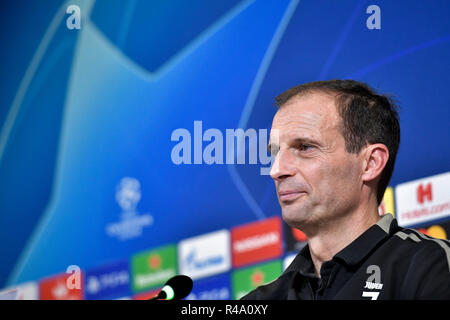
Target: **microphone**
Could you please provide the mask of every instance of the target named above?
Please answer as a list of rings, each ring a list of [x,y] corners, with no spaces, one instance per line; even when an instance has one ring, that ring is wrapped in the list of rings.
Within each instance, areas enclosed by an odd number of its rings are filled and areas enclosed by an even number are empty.
[[[191,278],[185,275],[176,275],[168,280],[158,294],[158,295],[147,300],[155,300],[159,299],[166,300],[177,300],[185,298],[191,291],[193,287],[193,282]]]

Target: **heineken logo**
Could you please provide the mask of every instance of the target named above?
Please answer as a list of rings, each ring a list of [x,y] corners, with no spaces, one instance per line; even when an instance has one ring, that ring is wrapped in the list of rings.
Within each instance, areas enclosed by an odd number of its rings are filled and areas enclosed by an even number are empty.
[[[251,279],[251,281],[254,286],[258,286],[262,284],[263,284],[264,280],[264,273],[262,271],[258,270],[257,270],[252,274]]]
[[[232,274],[232,283],[233,299],[239,299],[246,294],[257,287],[272,282],[280,276],[282,269],[281,261],[279,259],[274,261],[268,262],[236,270]]]
[[[161,268],[161,258],[158,254],[154,254],[149,257],[148,262],[149,267],[154,270],[157,270]]]
[[[134,292],[138,292],[164,284],[165,281],[177,273],[176,246],[174,245],[169,245],[167,246],[161,247],[154,250],[142,252],[134,256],[132,260],[133,288]]]

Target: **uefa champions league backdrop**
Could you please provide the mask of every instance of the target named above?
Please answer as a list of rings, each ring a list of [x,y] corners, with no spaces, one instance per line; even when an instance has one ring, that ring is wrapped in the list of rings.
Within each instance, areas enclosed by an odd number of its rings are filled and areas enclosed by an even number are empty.
[[[280,210],[273,182],[267,173],[272,161],[267,151],[267,140],[275,108],[274,97],[290,87],[309,81],[332,79],[354,79],[366,82],[377,90],[394,95],[400,107],[401,143],[392,179],[389,200],[383,210],[395,214],[400,223],[443,238],[450,237],[450,135],[449,131],[450,117],[450,2],[446,0],[376,1],[354,0],[96,0],[44,1],[8,0],[0,3],[0,83],[0,289],[66,272],[68,266],[79,266],[85,274],[94,274],[101,266],[110,265],[125,272],[146,273],[138,261],[142,259],[152,268],[159,268],[177,257],[191,262],[200,269],[190,238],[209,234],[210,252],[225,250],[222,246],[231,239],[228,230],[254,222],[272,223],[280,230]],[[245,274],[230,278],[230,267],[210,267],[217,261],[213,257],[206,260],[208,273],[221,283],[238,283]],[[183,266],[176,270],[127,285],[134,292],[141,292],[140,284],[183,271]],[[281,268],[281,262],[275,259],[251,277],[257,283],[263,279],[264,270]],[[277,247],[273,257],[281,259],[285,253],[297,249],[286,242]],[[253,262],[245,255],[232,262],[233,268]],[[198,276],[197,287],[208,287],[208,277]],[[161,249],[159,255],[140,255],[155,248]],[[230,298],[221,290],[214,298]],[[242,250],[258,244],[247,242]],[[271,237],[258,239],[270,242]]]

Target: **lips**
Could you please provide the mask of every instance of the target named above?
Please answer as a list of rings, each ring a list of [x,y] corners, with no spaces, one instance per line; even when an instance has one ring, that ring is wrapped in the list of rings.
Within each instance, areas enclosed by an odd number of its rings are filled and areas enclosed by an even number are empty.
[[[280,191],[279,194],[278,192],[280,201],[290,201],[294,200],[303,195],[307,193],[303,191],[289,190],[285,190],[287,191]]]

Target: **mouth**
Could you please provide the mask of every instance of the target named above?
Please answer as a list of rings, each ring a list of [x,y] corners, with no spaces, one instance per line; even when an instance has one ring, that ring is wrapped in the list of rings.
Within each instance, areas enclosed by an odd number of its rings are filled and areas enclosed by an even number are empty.
[[[279,200],[282,202],[290,202],[306,194],[306,192],[302,191],[282,191],[284,192],[279,192]]]

